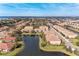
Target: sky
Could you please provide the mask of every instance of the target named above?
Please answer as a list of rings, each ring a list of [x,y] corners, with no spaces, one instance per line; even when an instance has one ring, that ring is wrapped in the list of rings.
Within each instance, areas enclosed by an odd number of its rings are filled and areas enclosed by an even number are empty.
[[[0,4],[0,16],[79,16],[79,4],[77,3],[4,3]]]

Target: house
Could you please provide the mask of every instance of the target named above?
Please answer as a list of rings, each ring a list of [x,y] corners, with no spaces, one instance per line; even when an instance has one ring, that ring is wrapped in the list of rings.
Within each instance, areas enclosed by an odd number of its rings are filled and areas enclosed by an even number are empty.
[[[26,24],[26,22],[22,21],[20,21],[16,23],[16,29],[22,29]]]
[[[36,32],[40,32],[42,31],[38,28],[35,28],[34,31]]]
[[[4,38],[8,36],[11,36],[12,32],[10,31],[1,31],[0,34],[0,38]]]
[[[6,42],[15,42],[16,41],[16,37],[6,37],[2,39]]]
[[[4,27],[0,27],[0,31],[3,31],[8,29],[10,27],[6,26],[2,26]]]
[[[8,52],[12,49],[13,45],[12,43],[0,43],[0,51],[4,52]]]
[[[61,43],[61,41],[57,35],[52,31],[48,31],[47,34],[45,31],[45,37],[47,42],[49,42],[51,44],[56,45],[60,45]]]
[[[24,32],[32,32],[33,30],[33,26],[25,26],[25,28],[20,31]]]
[[[0,34],[0,38],[4,38],[7,34],[7,32],[5,31],[1,31]]]
[[[22,19],[21,21],[17,22],[16,21],[16,25],[18,25],[24,22]]]
[[[7,29],[7,35],[11,35],[10,36],[17,31],[15,27],[11,27],[11,29],[10,27],[8,31]]]
[[[48,27],[46,26],[40,26],[39,29],[43,32],[48,31]]]
[[[69,38],[74,38],[78,35],[77,34],[71,31],[64,28],[57,25],[52,26],[56,29],[66,37]]]

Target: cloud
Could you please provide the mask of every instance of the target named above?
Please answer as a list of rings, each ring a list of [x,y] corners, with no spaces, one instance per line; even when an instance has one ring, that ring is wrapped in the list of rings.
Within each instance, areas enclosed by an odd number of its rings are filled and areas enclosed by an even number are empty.
[[[17,15],[21,16],[22,15],[27,16],[25,15],[30,16],[28,15],[32,16],[36,16],[43,15],[41,16],[52,15],[50,16],[55,15],[61,15],[61,16],[65,15],[63,16],[68,15],[72,15],[70,16],[75,15],[79,15],[78,12],[79,14],[79,4],[73,3],[33,3],[29,4],[23,3],[13,3],[15,4],[11,3],[13,4],[10,3],[8,4],[0,4],[0,16],[2,16],[7,15],[5,16],[9,15],[13,15],[16,16],[14,15],[18,16]]]

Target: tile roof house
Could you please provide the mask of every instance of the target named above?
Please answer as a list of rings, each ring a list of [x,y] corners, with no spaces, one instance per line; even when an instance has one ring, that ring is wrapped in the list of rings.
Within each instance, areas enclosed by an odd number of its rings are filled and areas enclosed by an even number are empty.
[[[35,28],[34,31],[36,32],[40,32],[42,31],[38,28]]]
[[[55,25],[53,27],[63,34],[65,37],[72,38],[74,38],[78,35],[72,31],[66,29],[62,27]]]
[[[20,31],[24,32],[32,32],[33,30],[33,26],[25,26],[25,28]]]
[[[39,29],[43,32],[48,31],[48,27],[46,26],[40,26]]]
[[[0,34],[0,38],[4,38],[8,36],[11,36],[12,33],[9,31],[1,31]]]
[[[8,52],[12,49],[13,45],[12,43],[0,43],[0,51],[4,52]]]
[[[1,31],[0,34],[0,38],[4,38],[7,34],[7,32],[5,31]]]
[[[47,31],[49,32],[45,33],[45,37],[48,43],[49,42],[51,44],[56,45],[60,45],[61,43],[61,41],[57,35],[52,31]]]
[[[16,22],[16,25],[18,25],[24,22],[23,19],[22,21]]]
[[[16,41],[16,37],[6,37],[2,39],[5,41],[8,42],[15,42]]]

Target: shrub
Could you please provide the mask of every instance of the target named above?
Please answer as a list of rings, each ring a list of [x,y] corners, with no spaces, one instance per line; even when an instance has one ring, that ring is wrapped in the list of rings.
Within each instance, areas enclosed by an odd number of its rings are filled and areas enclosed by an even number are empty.
[[[18,48],[22,46],[22,44],[17,44],[16,48]]]
[[[77,42],[76,45],[79,46],[79,42]]]
[[[41,44],[42,47],[45,47],[47,44],[47,42],[43,40]]]
[[[79,51],[77,50],[75,50],[74,53],[79,56]]]

